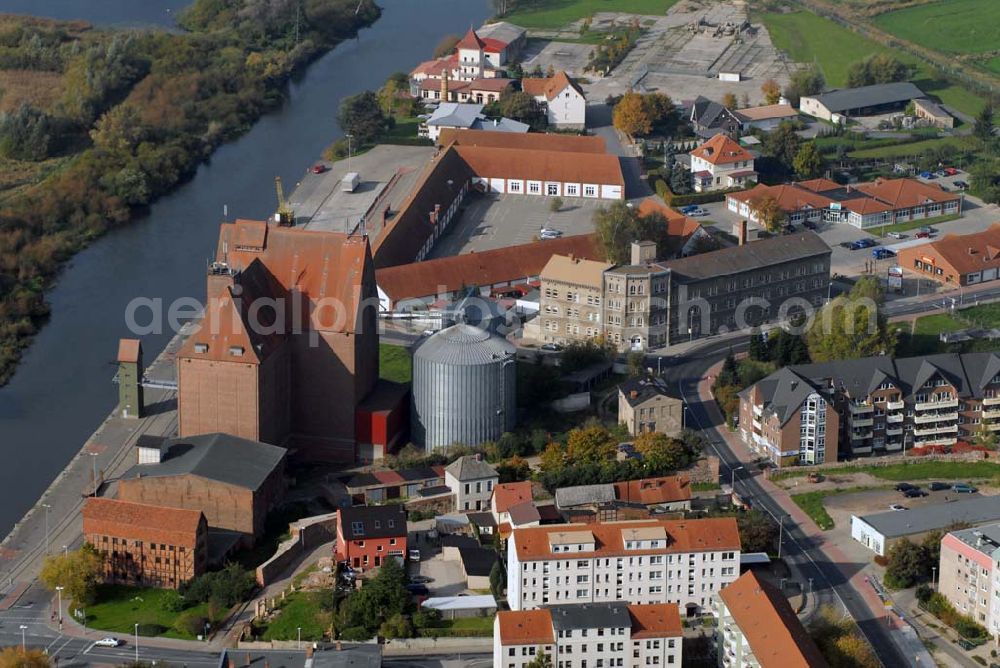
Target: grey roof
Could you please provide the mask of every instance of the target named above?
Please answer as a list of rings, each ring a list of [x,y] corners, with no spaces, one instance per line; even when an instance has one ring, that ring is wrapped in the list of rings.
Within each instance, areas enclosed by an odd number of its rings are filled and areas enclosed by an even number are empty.
[[[480,27],[476,32],[482,38],[489,38],[498,40],[508,44],[525,35],[526,29],[508,22],[499,21],[501,22],[487,23]]]
[[[661,266],[671,270],[673,278],[682,282],[686,280],[702,280],[714,277],[735,274],[793,261],[797,261],[810,257],[831,254],[831,249],[819,236],[810,231],[802,231],[794,234],[777,236],[739,246],[735,246],[693,256],[662,262]]]
[[[989,525],[971,528],[950,532],[953,537],[970,546],[987,556],[992,558],[995,552],[1000,549],[1000,524]]]
[[[662,379],[656,378],[640,378],[631,378],[619,385],[619,391],[630,405],[634,407],[641,405],[651,398],[659,396],[664,396],[674,398],[680,401],[668,388],[666,384]]]
[[[631,620],[627,603],[620,601],[615,602],[572,604],[549,606],[552,619],[553,626],[557,631],[596,628],[631,628]]]
[[[731,119],[739,123],[740,119],[722,105],[700,95],[692,104],[691,108],[691,112],[689,120],[702,128],[711,129],[721,127],[722,122],[727,116]],[[718,133],[712,133],[712,136]]]
[[[916,86],[909,82],[895,82],[897,83],[879,84],[861,87],[836,90],[813,96],[808,96],[817,100],[831,112],[837,112],[912,100],[924,97],[924,93]]]
[[[504,339],[491,335],[485,330],[463,323],[459,323],[438,332],[424,340],[415,351],[414,358],[452,365],[478,365],[495,362],[502,359],[511,358],[515,355],[515,347]]]
[[[470,523],[474,524],[479,527],[496,527],[497,525],[496,519],[490,511],[483,511],[481,512],[470,512],[466,514]]]
[[[613,483],[602,484],[584,485],[558,488],[555,493],[556,505],[560,508],[565,508],[590,504],[600,504],[613,502],[616,498]]]
[[[236,665],[252,668],[305,668],[309,664],[313,668],[379,668],[382,664],[382,649],[379,644],[343,644],[341,649],[331,649],[316,650],[311,663],[307,664],[306,651],[284,650],[239,650],[227,649],[223,651],[219,665],[225,666],[231,658]]]
[[[124,474],[124,478],[176,476],[189,474],[256,491],[281,463],[287,452],[284,448],[221,433],[209,433],[190,437],[170,439],[163,443],[163,460],[158,464],[136,464]]]
[[[763,402],[763,410],[778,417],[782,426],[786,424],[791,417],[799,411],[802,404],[811,393],[818,393],[823,396],[818,386],[792,370],[796,367],[783,367],[755,385],[760,391]],[[748,392],[749,388],[740,393]]]
[[[473,455],[468,455],[459,458],[447,466],[446,471],[460,481],[478,480],[490,478],[498,478],[498,473],[490,464],[482,460],[481,456]]]
[[[475,547],[459,547],[459,554],[466,576],[472,576],[487,577],[498,560],[498,554],[494,550],[477,546]]]
[[[986,496],[972,495],[968,498],[958,501],[922,506],[918,510],[900,511],[889,511],[858,517],[887,538],[901,537],[949,527],[957,523],[966,523],[974,525],[1000,521],[1000,496]]]
[[[922,99],[916,100],[927,113],[933,116],[945,118],[950,118],[951,116],[942,106],[931,100],[924,98]]]
[[[340,515],[339,521],[345,540],[398,537],[407,535],[407,516],[406,509],[399,503],[379,506],[360,506],[346,507],[339,510]],[[361,531],[355,531],[355,524],[361,522]]]
[[[520,526],[535,522],[539,522],[541,517],[536,506],[533,501],[526,501],[510,507],[508,511],[511,521],[514,526]]]
[[[470,129],[495,132],[527,133],[531,127],[528,124],[504,117],[497,119],[492,119],[478,118],[471,124]]]
[[[481,117],[482,104],[475,104],[442,102],[425,123],[429,126],[438,126],[469,128]]]

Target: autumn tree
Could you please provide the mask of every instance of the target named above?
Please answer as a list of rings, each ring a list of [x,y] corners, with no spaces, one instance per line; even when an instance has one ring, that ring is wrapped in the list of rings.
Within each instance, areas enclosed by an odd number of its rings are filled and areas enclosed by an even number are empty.
[[[744,552],[769,552],[776,548],[779,535],[779,529],[773,518],[758,510],[751,510],[737,518],[741,547]]]
[[[455,34],[448,34],[440,39],[434,49],[433,54],[433,58],[442,58],[450,54],[455,50],[456,46],[461,39],[461,37]]]
[[[601,462],[615,457],[617,443],[608,430],[602,426],[595,425],[587,427],[574,429],[569,432],[567,439],[566,456],[567,460],[574,463],[593,462]]]
[[[793,167],[796,174],[803,179],[810,179],[815,178],[821,175],[823,170],[823,161],[821,153],[816,146],[815,142],[810,141],[802,145],[797,152],[793,161]]]
[[[805,334],[810,357],[815,362],[868,357],[888,353],[895,349],[896,339],[895,330],[889,328],[886,317],[880,307],[884,299],[884,292],[877,278],[866,276],[859,279],[848,295],[842,295],[825,305],[818,313]]]
[[[636,449],[643,457],[643,461],[651,468],[663,471],[676,471],[686,466],[691,462],[683,442],[658,432],[644,432],[635,437],[634,444]]]
[[[930,578],[932,565],[938,562],[931,562],[930,557],[924,545],[911,542],[906,538],[895,543],[889,551],[888,560],[884,581],[887,586],[893,589],[903,589],[911,587]]]
[[[553,663],[551,657],[542,649],[531,661],[525,664],[525,668],[553,668]]]
[[[728,92],[723,95],[721,102],[722,106],[729,110],[734,110],[738,108],[738,100],[736,95],[732,92]]]
[[[656,92],[642,96],[643,105],[650,122],[653,127],[661,127],[672,126],[675,116],[676,108],[670,97],[662,93]]]
[[[613,112],[613,121],[614,127],[630,137],[645,135],[652,131],[652,123],[642,96],[632,91],[624,95],[615,106]]]
[[[64,587],[67,596],[76,604],[83,605],[92,603],[96,592],[96,586],[100,581],[103,568],[102,558],[90,544],[84,544],[80,549],[63,554],[46,557],[43,562],[40,578],[45,587],[54,592],[57,586]]]
[[[540,467],[543,472],[550,472],[560,470],[565,466],[566,460],[566,452],[560,444],[555,442],[550,442],[542,452],[540,456]]]
[[[994,108],[988,101],[976,116],[973,128],[973,135],[984,143],[988,143],[994,140]]]
[[[18,646],[9,646],[0,651],[0,668],[49,668],[51,663],[47,654],[41,649],[31,648],[24,651]]]
[[[830,606],[823,606],[811,620],[809,630],[810,635],[816,642],[822,655],[833,668],[879,668],[881,664],[851,618],[840,613],[837,609]]]
[[[749,202],[750,209],[755,215],[759,224],[763,226],[768,232],[775,233],[780,232],[784,225],[787,217],[786,213],[776,198],[771,195],[764,195],[753,198]]]
[[[771,105],[776,104],[779,102],[781,95],[781,89],[779,84],[773,79],[768,79],[761,85],[761,91],[764,96],[765,104]]]

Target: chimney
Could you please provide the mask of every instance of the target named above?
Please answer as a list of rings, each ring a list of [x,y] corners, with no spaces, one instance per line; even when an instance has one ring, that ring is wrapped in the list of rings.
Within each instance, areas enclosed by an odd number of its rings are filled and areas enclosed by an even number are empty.
[[[631,265],[643,265],[656,260],[656,245],[654,241],[635,241],[631,243]]]
[[[443,73],[441,81],[440,97],[442,102],[445,102],[449,101],[449,72],[447,66]]]
[[[632,399],[636,399],[638,396],[638,391],[636,390],[632,390],[630,393],[630,395]]]
[[[739,222],[738,237],[738,242],[740,246],[745,246],[748,242],[748,221],[744,219]]]
[[[435,204],[434,206],[434,210],[435,218],[438,218],[440,213],[441,205],[439,204]]]

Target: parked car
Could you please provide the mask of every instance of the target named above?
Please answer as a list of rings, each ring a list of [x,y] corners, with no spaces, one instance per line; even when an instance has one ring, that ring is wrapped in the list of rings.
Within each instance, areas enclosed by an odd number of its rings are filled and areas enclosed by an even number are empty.
[[[937,178],[933,173],[925,171],[925,172],[920,172],[919,177],[926,180],[933,180]]]
[[[920,233],[921,232],[925,232],[929,234],[934,233],[936,230],[932,227],[928,226],[924,226],[919,228]]]
[[[965,190],[969,187],[968,183],[962,180],[957,180],[952,183],[955,187],[961,190]]]
[[[889,506],[889,510],[896,511],[904,511],[908,510],[908,508],[899,504],[892,504]]]
[[[321,163],[314,165],[311,169],[312,173],[317,174],[322,174],[328,170],[327,166]]]
[[[818,228],[818,223],[817,223],[813,221],[807,220],[803,222],[804,227],[811,230],[817,230]]]
[[[940,169],[935,172],[934,173],[935,176],[939,177],[943,177],[947,176],[947,172],[943,169]]]
[[[957,483],[952,486],[952,491],[958,493],[974,493],[978,491],[977,488],[965,483]]]
[[[930,233],[928,232],[919,231],[915,234],[915,238],[928,238],[930,237]]]
[[[409,560],[413,562],[419,562],[421,559],[420,549],[409,549],[408,554]]]
[[[895,487],[896,491],[904,492],[916,488],[916,486],[912,484],[905,482],[899,482]]]
[[[855,242],[851,241],[840,242],[840,247],[850,250],[855,250]]]
[[[562,350],[562,346],[558,344],[554,343],[546,343],[541,346],[541,350],[554,352]]]
[[[697,208],[693,210],[686,213],[685,215],[692,217],[699,217],[708,216],[709,212],[706,210],[701,208]]]
[[[118,647],[125,643],[116,637],[105,637],[95,642],[94,645],[100,647]]]
[[[953,487],[953,483],[936,481],[930,483],[929,487],[932,491],[936,491],[949,490]]]
[[[431,577],[420,575],[414,575],[409,577],[410,582],[414,584],[424,584],[429,583],[435,580]]]
[[[893,257],[897,256],[895,252],[891,250],[886,248],[879,247],[872,250],[872,255],[875,259],[879,260]]]
[[[888,237],[896,239],[902,239],[906,238],[907,235],[903,233],[894,231],[892,232],[886,233]]]
[[[953,176],[959,173],[959,170],[953,167],[948,167],[943,170],[947,176]]]
[[[918,488],[913,488],[903,492],[904,497],[909,498],[917,498],[924,497],[928,496],[928,493]]]
[[[699,210],[701,205],[693,204],[692,205],[688,205],[680,208],[680,212],[686,215],[690,215],[691,212]]]
[[[423,584],[407,584],[406,588],[408,592],[415,596],[429,596],[429,589]]]

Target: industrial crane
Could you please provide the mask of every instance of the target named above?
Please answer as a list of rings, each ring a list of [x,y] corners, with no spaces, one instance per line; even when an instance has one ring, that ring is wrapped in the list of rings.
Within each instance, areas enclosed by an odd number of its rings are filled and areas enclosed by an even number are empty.
[[[275,176],[275,184],[278,206],[275,216],[275,220],[279,225],[288,226],[293,226],[295,221],[294,211],[290,207],[284,196],[282,182],[280,176]]]

